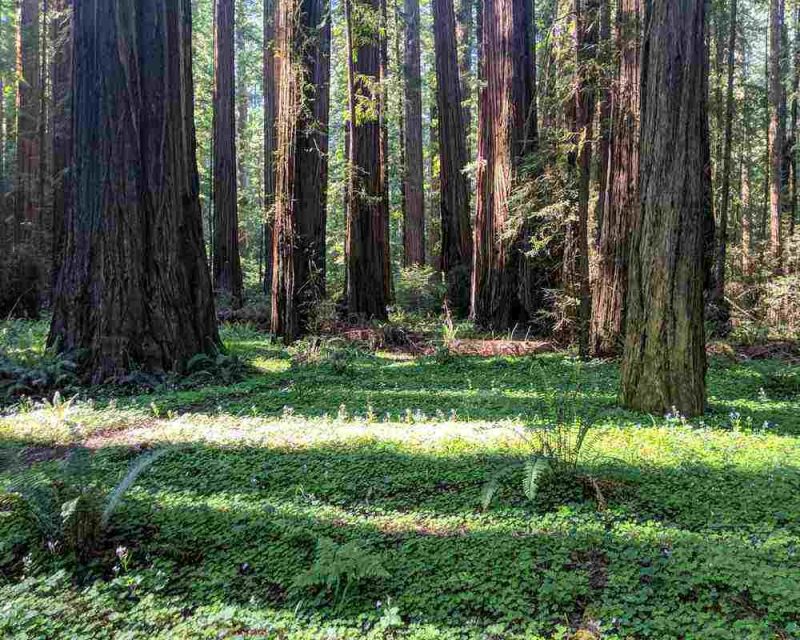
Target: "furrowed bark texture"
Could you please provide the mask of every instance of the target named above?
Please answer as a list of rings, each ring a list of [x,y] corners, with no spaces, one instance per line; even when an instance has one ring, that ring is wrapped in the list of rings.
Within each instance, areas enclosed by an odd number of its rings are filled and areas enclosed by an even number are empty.
[[[265,250],[264,255],[264,292],[271,294],[272,288],[273,242],[275,187],[276,113],[276,105],[275,46],[275,0],[264,0],[263,30],[264,34],[262,87],[264,96],[263,110],[264,162],[264,204],[263,241]]]
[[[404,61],[405,111],[404,124],[405,137],[404,194],[405,210],[403,236],[404,250],[404,266],[425,265],[425,215],[423,181],[422,99],[422,89],[420,65],[420,13],[418,0],[405,0],[405,38]]]
[[[277,155],[274,245],[273,249],[272,332],[290,342],[306,330],[310,312],[325,296],[325,234],[327,211],[328,129],[330,63],[330,27],[325,0],[280,0],[277,21],[277,37],[279,69]]]
[[[384,172],[381,165],[383,157],[382,150],[381,90],[379,84],[381,69],[381,40],[379,31],[375,27],[381,13],[381,0],[345,0],[350,51],[349,59],[350,117],[349,178],[346,240],[347,262],[347,310],[351,315],[384,320],[387,316],[388,295],[386,277],[388,258],[387,236],[385,226],[386,206]]]
[[[40,54],[40,0],[20,0],[19,31],[17,50],[17,71],[19,78],[17,93],[17,164],[16,215],[13,244],[32,243],[38,246],[41,220],[41,204],[39,197],[40,171],[41,167],[40,120],[42,93]]]
[[[214,224],[213,277],[215,292],[229,297],[232,308],[239,308],[242,304],[242,276],[239,251],[238,224],[238,191],[237,187],[234,32],[235,23],[234,0],[215,0],[215,44],[216,50],[215,63],[214,112],[213,124],[214,150]]]
[[[711,208],[710,165],[707,103],[707,72],[705,46],[705,3],[688,0],[653,0],[644,28],[640,174],[641,219],[633,234],[624,355],[622,369],[622,402],[628,408],[662,415],[675,409],[687,417],[702,414],[705,406],[705,381],[706,365],[703,293],[707,274],[704,250],[707,245],[707,222]]]
[[[181,370],[189,358],[202,351],[212,351],[220,346],[210,280],[204,251],[196,158],[191,67],[191,13],[189,0],[141,0],[136,3],[113,3],[106,0],[82,0],[74,5],[74,66],[72,174],[73,196],[67,211],[64,263],[57,284],[49,342],[65,353],[84,349],[88,355],[87,372],[95,383],[122,376],[134,366],[150,372]]]
[[[617,354],[621,351],[623,342],[631,234],[640,216],[639,187],[640,49],[641,28],[640,0],[619,0],[617,40],[620,53],[617,86],[614,96],[612,132],[610,147],[610,168],[607,204],[603,217],[597,252],[597,271],[594,283],[590,349],[597,356]]]
[[[472,265],[472,236],[470,221],[469,181],[463,170],[468,162],[466,113],[461,107],[461,83],[459,78],[454,33],[454,12],[452,0],[433,0],[435,51],[437,78],[437,98],[439,122],[441,248],[441,268],[446,277],[449,305],[458,313],[464,315],[469,311],[470,270]]]
[[[472,316],[479,326],[494,330],[506,330],[529,318],[524,302],[528,295],[526,278],[520,278],[522,255],[521,247],[522,225],[511,228],[509,201],[519,162],[526,152],[530,142],[526,125],[533,94],[531,86],[529,32],[527,0],[483,0],[481,57],[480,62],[482,80],[478,142],[477,196],[472,284]]]

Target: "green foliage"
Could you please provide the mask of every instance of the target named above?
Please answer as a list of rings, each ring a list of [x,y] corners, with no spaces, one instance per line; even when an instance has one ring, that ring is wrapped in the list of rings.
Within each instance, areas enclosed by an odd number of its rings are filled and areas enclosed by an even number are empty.
[[[9,408],[0,418],[0,452],[14,453],[0,470],[0,637],[191,638],[256,635],[308,640],[331,637],[424,640],[523,640],[596,636],[614,640],[692,638],[731,640],[796,636],[800,603],[798,469],[800,465],[800,398],[778,393],[769,381],[790,376],[798,368],[777,360],[751,361],[712,358],[708,377],[709,409],[704,421],[644,416],[617,408],[618,367],[613,361],[583,363],[562,354],[483,358],[452,355],[449,360],[353,350],[351,375],[339,375],[328,362],[292,364],[288,351],[248,325],[223,326],[225,346],[253,369],[242,382],[185,388],[160,386],[146,395],[73,401],[64,419],[79,441],[91,435],[91,447],[65,461],[64,439],[46,436],[56,413],[39,404]],[[91,489],[100,499],[100,514],[113,490],[138,462],[140,445],[170,451],[128,488],[86,563],[77,563],[60,537],[62,505]],[[296,588],[294,581],[316,567],[316,544],[325,538],[379,557],[387,576],[354,581],[343,598],[324,584]],[[50,521],[58,553],[49,550],[14,487],[40,487],[44,527]],[[441,331],[441,322],[405,317],[396,325],[431,334]],[[486,479],[504,468],[489,510],[479,507]],[[536,464],[538,449],[563,452]],[[581,420],[590,427],[576,456]],[[553,460],[564,458],[566,472],[554,473]],[[606,507],[600,510],[593,480],[602,493]],[[457,337],[471,335],[464,324]]]
[[[63,481],[56,482],[39,479],[32,482],[19,471],[16,480],[12,476],[10,486],[4,493],[0,493],[0,511],[14,524],[15,534],[10,545],[7,543],[0,548],[0,568],[15,563],[14,553],[25,548],[34,551],[46,549],[51,553],[72,555],[81,563],[87,562],[95,552],[107,531],[110,520],[120,505],[125,494],[143,473],[156,461],[167,453],[166,449],[143,454],[136,459],[119,483],[106,496],[95,483],[92,457],[85,448],[75,448],[63,464]]]
[[[201,353],[194,356],[186,363],[186,376],[181,381],[182,385],[188,387],[206,384],[212,381],[224,384],[231,384],[243,380],[247,372],[247,366],[235,355],[220,353],[210,355]]]
[[[428,266],[414,266],[402,268],[395,282],[395,297],[396,305],[405,311],[425,315],[437,315],[441,312],[446,292],[446,287],[440,274]]]
[[[307,571],[297,576],[293,583],[294,587],[301,590],[312,588],[319,589],[332,596],[335,607],[345,602],[349,591],[370,580],[390,577],[384,568],[380,556],[365,551],[359,543],[354,541],[339,545],[329,538],[322,538],[317,543],[316,554],[313,566]]]

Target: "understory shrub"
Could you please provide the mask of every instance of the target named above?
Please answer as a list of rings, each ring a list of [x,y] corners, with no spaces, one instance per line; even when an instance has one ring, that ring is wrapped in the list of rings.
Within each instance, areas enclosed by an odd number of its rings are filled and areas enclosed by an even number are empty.
[[[402,268],[395,284],[395,297],[396,305],[404,311],[418,313],[424,315],[434,315],[441,311],[446,292],[446,286],[442,279],[441,274],[429,266],[412,266]]]
[[[101,544],[113,516],[127,491],[150,466],[167,453],[169,449],[162,449],[142,454],[133,461],[126,474],[110,492],[104,493],[92,480],[92,456],[86,448],[74,448],[63,464],[63,480],[56,482],[41,478],[32,478],[18,471],[8,490],[0,494],[0,570],[13,569],[20,561],[23,554],[31,553],[34,557],[43,553],[59,555],[71,555],[81,564],[89,560]]]

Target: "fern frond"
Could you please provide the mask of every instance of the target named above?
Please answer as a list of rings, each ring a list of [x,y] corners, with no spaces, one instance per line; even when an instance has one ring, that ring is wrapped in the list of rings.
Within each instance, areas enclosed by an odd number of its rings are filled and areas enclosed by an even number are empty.
[[[167,453],[170,449],[163,449],[142,455],[136,459],[128,472],[122,480],[109,495],[107,502],[102,514],[100,523],[102,530],[106,528],[109,521],[124,495],[128,490],[136,481],[140,475],[159,459]]]
[[[540,480],[544,473],[550,468],[550,464],[546,458],[541,457],[537,457],[525,462],[525,471],[523,479],[523,491],[526,497],[531,501],[535,499],[538,492]]]

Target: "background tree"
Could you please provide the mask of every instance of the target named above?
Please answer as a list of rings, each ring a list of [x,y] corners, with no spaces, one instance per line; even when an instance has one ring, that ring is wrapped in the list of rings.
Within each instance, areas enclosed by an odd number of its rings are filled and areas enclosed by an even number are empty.
[[[597,254],[597,272],[594,280],[591,331],[591,350],[596,355],[606,355],[621,352],[624,330],[625,304],[628,287],[629,254],[631,235],[640,216],[639,188],[640,53],[641,22],[639,0],[620,0],[616,41],[619,53],[619,68],[614,96],[612,134],[610,146],[610,170],[607,203],[600,230]]]
[[[369,318],[385,319],[387,315],[388,293],[386,289],[387,252],[385,228],[386,219],[384,170],[382,166],[381,93],[380,81],[381,49],[381,4],[379,0],[345,0],[349,47],[348,66],[350,115],[349,178],[347,210],[346,261],[347,265],[346,294],[348,313]]]
[[[330,70],[330,25],[326,3],[322,0],[280,0],[278,7],[277,23],[278,97],[277,157],[274,244],[273,252],[272,331],[290,341],[306,330],[309,314],[325,297],[325,238],[327,203],[329,82]]]
[[[86,351],[86,371],[96,383],[122,375],[135,366],[151,372],[180,370],[194,354],[216,348],[219,344],[210,280],[204,253],[195,152],[191,66],[191,14],[189,0],[151,0],[147,2],[115,4],[102,0],[83,0],[75,4],[74,20],[73,105],[73,196],[67,211],[64,261],[57,283],[49,342],[65,352]]]
[[[472,260],[472,240],[470,224],[469,193],[469,180],[464,170],[468,163],[467,146],[467,126],[465,120],[468,112],[462,108],[461,80],[458,74],[457,54],[454,35],[455,24],[454,11],[452,0],[432,0],[436,57],[437,85],[437,99],[439,119],[438,137],[440,164],[441,267],[446,277],[449,302],[458,313],[467,314],[469,307],[469,276]]]
[[[234,37],[235,17],[235,0],[215,0],[215,68],[213,137],[214,163],[214,224],[213,275],[215,291],[228,297],[232,308],[239,308],[242,304],[242,276],[239,252],[238,207],[236,135]]]
[[[478,133],[477,197],[472,285],[472,315],[479,326],[494,330],[506,330],[527,319],[527,312],[521,300],[519,267],[522,256],[519,245],[522,229],[509,229],[510,200],[518,165],[529,149],[529,134],[526,125],[533,95],[530,70],[529,17],[526,0],[483,0],[482,7],[480,122]]]
[[[404,222],[403,229],[405,266],[425,264],[425,216],[423,182],[422,98],[420,63],[420,19],[419,0],[405,0],[405,9],[404,90],[405,88],[404,147],[405,171],[403,180],[404,188]]]
[[[262,226],[262,242],[264,249],[264,290],[271,295],[272,287],[273,243],[275,189],[276,111],[277,105],[275,63],[275,0],[263,0],[263,42],[262,65],[263,121],[264,164],[263,191],[264,208]]]
[[[691,0],[654,0],[649,9],[643,39],[640,178],[641,218],[633,233],[622,378],[622,401],[627,407],[660,415],[676,409],[684,415],[692,416],[704,413],[706,363],[703,294],[707,272],[705,264],[706,226],[711,204],[707,95],[708,85],[705,46],[705,4]]]
[[[784,88],[782,82],[781,55],[784,15],[784,0],[770,0],[769,61],[768,93],[769,107],[769,169],[770,173],[769,190],[769,225],[770,229],[769,246],[770,257],[776,270],[780,270],[782,255],[781,220],[783,182],[784,132],[785,126],[782,110],[784,95]]]

